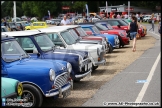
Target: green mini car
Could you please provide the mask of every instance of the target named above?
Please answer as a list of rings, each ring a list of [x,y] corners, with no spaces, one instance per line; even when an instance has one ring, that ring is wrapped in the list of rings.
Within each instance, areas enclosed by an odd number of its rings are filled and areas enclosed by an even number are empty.
[[[22,83],[15,79],[9,78],[1,77],[1,98],[16,99],[14,98],[20,99],[23,92],[23,88]]]

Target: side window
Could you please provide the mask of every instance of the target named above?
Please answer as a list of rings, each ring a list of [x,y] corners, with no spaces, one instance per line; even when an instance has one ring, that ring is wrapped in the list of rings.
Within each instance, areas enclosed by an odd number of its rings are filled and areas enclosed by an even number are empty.
[[[38,24],[36,23],[34,23],[33,26],[38,26]]]
[[[91,31],[90,28],[83,28],[84,31]]]
[[[48,34],[49,37],[55,45],[60,45],[58,46],[63,45],[63,43],[61,39],[60,38],[57,33],[51,33],[53,34]]]
[[[115,26],[119,25],[119,22],[117,21],[108,21],[108,22],[111,26]]]
[[[35,45],[34,44],[30,38],[26,37],[22,37],[20,38],[16,38],[16,39],[19,43],[22,48],[28,53],[33,53],[33,50],[36,49]]]

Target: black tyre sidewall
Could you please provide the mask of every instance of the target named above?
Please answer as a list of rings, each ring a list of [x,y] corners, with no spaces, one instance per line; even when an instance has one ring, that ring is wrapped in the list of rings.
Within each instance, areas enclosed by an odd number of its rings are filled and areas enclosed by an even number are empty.
[[[43,97],[41,93],[35,86],[28,84],[23,84],[23,90],[27,90],[31,92],[32,93],[34,97],[34,101],[35,103],[34,102],[32,107],[40,107],[41,106],[43,101]]]

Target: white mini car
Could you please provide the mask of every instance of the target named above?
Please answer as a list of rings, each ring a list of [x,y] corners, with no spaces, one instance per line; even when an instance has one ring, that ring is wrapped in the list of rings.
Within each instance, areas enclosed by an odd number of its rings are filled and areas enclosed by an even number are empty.
[[[37,29],[41,32],[44,32],[48,34],[48,35],[55,45],[65,49],[69,49],[81,51],[88,51],[90,55],[91,60],[93,65],[91,66],[93,66],[93,70],[97,69],[99,65],[104,65],[106,62],[106,60],[104,56],[106,53],[105,48],[101,45],[97,44],[93,44],[77,43],[77,42],[71,35],[68,30],[64,29],[61,29],[56,27],[55,29],[53,28],[47,28]],[[30,31],[34,31],[36,30],[32,30]]]

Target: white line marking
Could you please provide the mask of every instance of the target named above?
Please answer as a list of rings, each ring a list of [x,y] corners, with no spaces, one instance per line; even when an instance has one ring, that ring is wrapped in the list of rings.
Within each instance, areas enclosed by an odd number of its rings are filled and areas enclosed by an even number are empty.
[[[148,86],[151,81],[152,77],[153,76],[158,63],[160,59],[160,54],[161,56],[160,52],[159,54],[151,69],[151,70],[146,80],[147,80],[147,83],[144,83],[144,84],[139,94],[138,93],[138,97],[137,97],[135,102],[141,102],[146,91]]]

